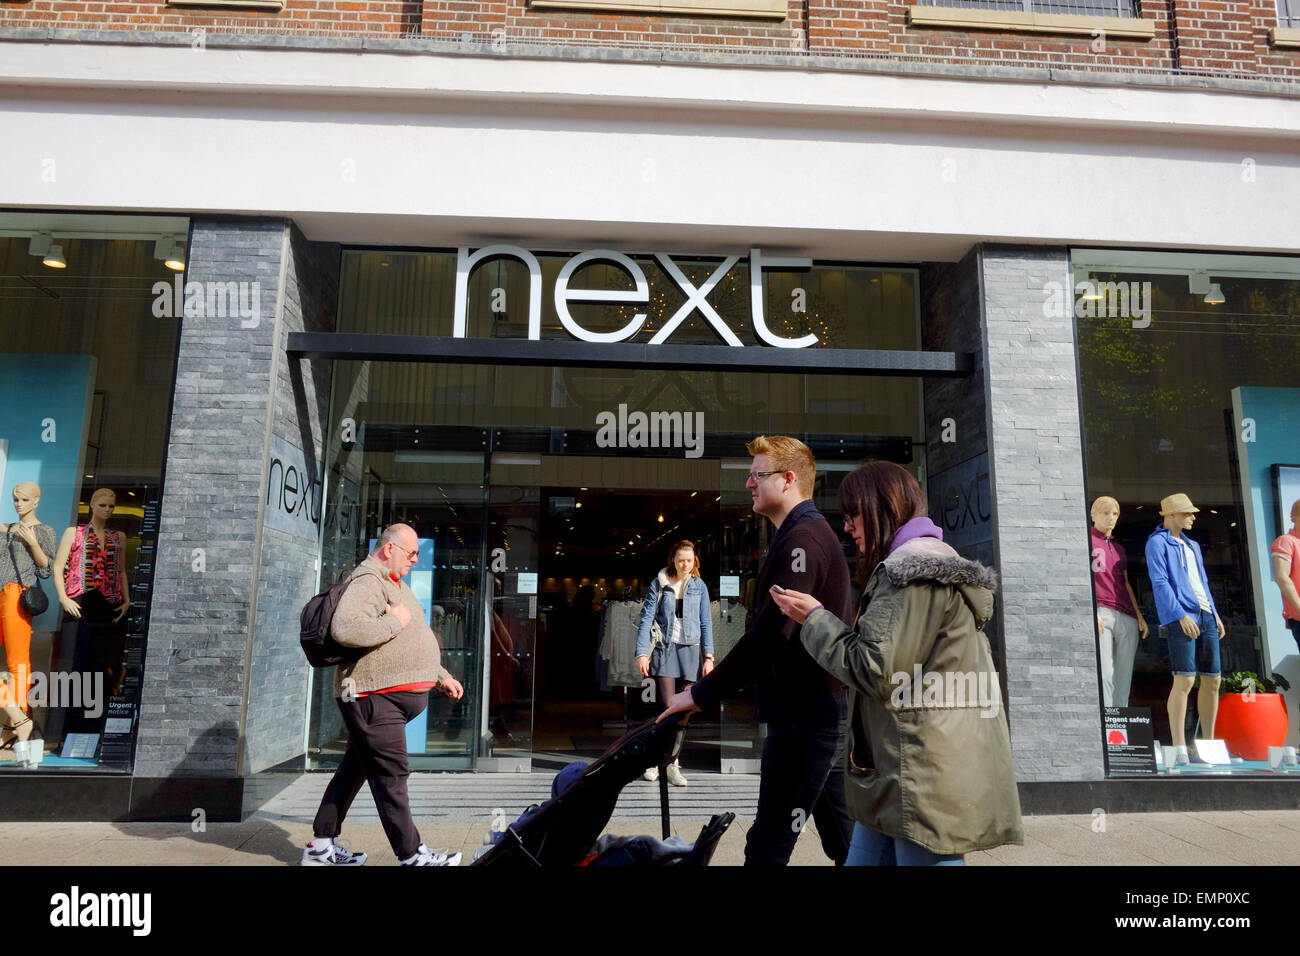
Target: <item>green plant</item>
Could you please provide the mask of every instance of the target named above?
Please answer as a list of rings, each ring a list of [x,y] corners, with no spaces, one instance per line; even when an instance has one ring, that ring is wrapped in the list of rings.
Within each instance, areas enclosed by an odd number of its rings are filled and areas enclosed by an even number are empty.
[[[1273,693],[1277,691],[1278,684],[1275,680],[1259,677],[1256,673],[1249,671],[1236,671],[1223,674],[1220,689],[1220,694],[1239,693],[1252,691],[1256,693]]]

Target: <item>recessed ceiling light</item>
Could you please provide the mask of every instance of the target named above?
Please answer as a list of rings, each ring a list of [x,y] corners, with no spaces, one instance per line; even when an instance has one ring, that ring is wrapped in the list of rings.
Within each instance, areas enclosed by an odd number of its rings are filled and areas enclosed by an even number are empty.
[[[155,258],[163,261],[165,266],[173,271],[181,272],[185,270],[184,245],[174,236],[162,236],[155,240],[155,247],[154,254]]]

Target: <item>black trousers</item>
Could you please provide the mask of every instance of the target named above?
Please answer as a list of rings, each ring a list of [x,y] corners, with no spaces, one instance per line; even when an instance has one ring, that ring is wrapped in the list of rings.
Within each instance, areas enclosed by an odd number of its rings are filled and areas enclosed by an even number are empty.
[[[405,724],[421,713],[428,704],[428,691],[403,691],[362,697],[349,701],[337,700],[349,733],[349,742],[343,758],[326,790],[314,821],[314,836],[319,837],[338,837],[344,819],[363,781],[368,782],[381,822],[395,854],[399,860],[414,856],[421,842],[410,811],[408,791],[409,764],[405,736]]]
[[[792,724],[770,724],[762,756],[759,798],[755,820],[746,837],[745,866],[783,866],[787,864],[804,823],[810,818],[814,820],[825,854],[837,865],[844,865],[853,831],[846,807],[844,769],[845,749],[845,728],[842,722],[837,725],[807,728]]]
[[[125,646],[125,621],[113,622],[118,610],[99,590],[90,590],[75,599],[81,609],[81,618],[68,620],[63,627],[65,637],[70,635],[74,643],[72,671],[77,674],[87,673],[99,676],[102,681],[102,692],[98,703],[101,710],[98,717],[88,717],[84,708],[68,709],[64,727],[64,733],[102,733],[105,724],[107,703],[123,661]]]

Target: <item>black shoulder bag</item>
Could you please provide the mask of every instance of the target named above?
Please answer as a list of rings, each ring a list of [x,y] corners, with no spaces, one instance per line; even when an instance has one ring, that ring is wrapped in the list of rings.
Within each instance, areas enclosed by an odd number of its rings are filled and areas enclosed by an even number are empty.
[[[18,582],[23,588],[19,600],[19,607],[25,615],[33,618],[45,612],[49,606],[49,601],[48,597],[40,586],[38,575],[37,582],[32,586],[26,586],[22,581],[14,548],[12,532],[10,532],[9,546],[16,574],[19,578]]]

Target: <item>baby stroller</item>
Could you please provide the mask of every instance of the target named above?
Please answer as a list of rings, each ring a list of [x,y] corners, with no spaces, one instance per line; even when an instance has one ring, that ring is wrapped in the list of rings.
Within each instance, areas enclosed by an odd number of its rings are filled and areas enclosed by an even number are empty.
[[[557,795],[508,828],[495,845],[471,864],[477,866],[570,866],[585,862],[600,866],[600,858],[588,860],[613,811],[622,788],[640,777],[649,767],[658,765],[663,839],[669,838],[668,782],[665,767],[678,757],[684,732],[681,713],[656,723],[651,719],[628,732]],[[715,814],[703,828],[690,852],[664,861],[662,865],[707,866],[723,834],[734,819],[734,813]]]

